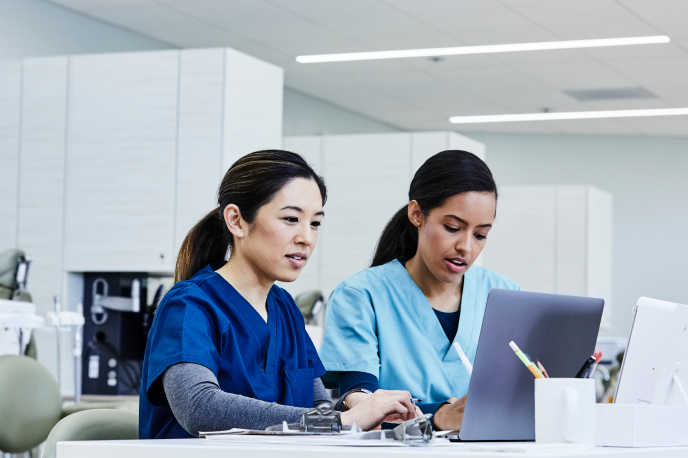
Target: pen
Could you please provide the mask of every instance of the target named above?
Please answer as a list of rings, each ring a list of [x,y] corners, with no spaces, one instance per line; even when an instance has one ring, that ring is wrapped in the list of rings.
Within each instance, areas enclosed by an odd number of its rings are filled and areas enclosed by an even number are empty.
[[[457,341],[453,345],[456,350],[458,354],[460,359],[469,375],[470,377],[472,374],[472,365],[463,351]]]
[[[597,359],[593,356],[592,356],[586,360],[581,368],[576,375],[575,378],[589,378],[590,369]]]
[[[533,374],[537,378],[545,378],[538,368],[535,365],[519,348],[513,341],[512,341],[508,344],[519,358]]]
[[[420,402],[422,402],[422,399],[416,398],[411,398],[411,400],[410,400],[414,405]]]

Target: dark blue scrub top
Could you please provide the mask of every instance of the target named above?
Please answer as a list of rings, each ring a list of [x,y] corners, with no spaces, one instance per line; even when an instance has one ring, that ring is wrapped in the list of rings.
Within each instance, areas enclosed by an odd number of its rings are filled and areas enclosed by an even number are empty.
[[[158,438],[193,438],[176,420],[167,402],[160,377],[168,367],[181,362],[195,363],[205,366],[216,375],[221,389],[228,392],[279,404],[301,407],[313,407],[313,380],[326,372],[306,331],[303,316],[288,293],[275,285],[270,290],[267,300],[268,324],[257,312],[228,282],[215,272],[225,261],[207,266],[189,280],[179,282],[165,294],[156,312],[149,335],[143,364],[140,394],[139,434],[141,439]]]

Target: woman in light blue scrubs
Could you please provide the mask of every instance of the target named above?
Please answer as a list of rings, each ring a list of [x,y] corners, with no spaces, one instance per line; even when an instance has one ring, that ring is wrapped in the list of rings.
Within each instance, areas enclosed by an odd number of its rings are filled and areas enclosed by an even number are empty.
[[[497,188],[487,164],[471,153],[453,150],[440,152],[427,160],[416,173],[410,186],[409,203],[395,214],[381,235],[371,267],[343,281],[329,298],[326,329],[320,357],[327,371],[338,372],[342,408],[353,408],[378,389],[404,389],[423,401],[418,405],[424,413],[434,413],[433,424],[440,430],[460,430],[469,376],[452,344],[458,342],[472,364],[474,359],[488,294],[492,288],[521,289],[515,282],[491,270],[473,265],[485,245],[496,214]]]
[[[275,424],[298,422],[303,414],[315,405],[331,403],[320,377],[326,372],[306,331],[303,317],[289,294],[275,285],[275,281],[294,281],[312,253],[322,219],[326,193],[324,182],[299,155],[287,151],[269,150],[248,154],[234,163],[223,178],[218,194],[218,206],[197,223],[186,237],[179,252],[175,273],[176,284],[166,293],[157,309],[149,335],[142,370],[139,435],[142,439],[194,437],[201,432],[235,428],[262,429]],[[374,428],[386,418],[411,419],[417,414],[407,391],[384,391],[340,415],[343,424],[355,423],[365,429]],[[229,248],[230,260],[224,261]]]

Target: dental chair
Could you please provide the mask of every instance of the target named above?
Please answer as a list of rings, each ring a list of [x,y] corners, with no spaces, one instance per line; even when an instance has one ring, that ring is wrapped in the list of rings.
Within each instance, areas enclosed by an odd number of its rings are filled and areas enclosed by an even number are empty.
[[[0,253],[0,300],[32,303],[32,299],[30,294],[26,289],[30,259],[26,257],[25,252],[19,249],[10,249]],[[31,332],[28,342],[25,347],[20,344],[20,353],[30,357],[36,360],[36,349],[35,340]],[[5,341],[7,336],[0,338],[0,340]],[[5,307],[9,304],[5,302]],[[4,313],[1,309],[0,313]]]
[[[13,355],[2,355],[0,359],[0,450],[7,453],[23,453],[28,452],[45,441],[54,425],[59,421],[62,408],[62,398],[56,381],[49,371],[36,361],[25,356]]]

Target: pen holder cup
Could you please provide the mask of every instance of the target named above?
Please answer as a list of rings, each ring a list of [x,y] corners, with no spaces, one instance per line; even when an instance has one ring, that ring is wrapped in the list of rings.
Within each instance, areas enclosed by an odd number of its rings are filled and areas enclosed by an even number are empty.
[[[595,379],[569,378],[536,378],[535,383],[535,435],[537,443],[566,443],[595,445]]]

